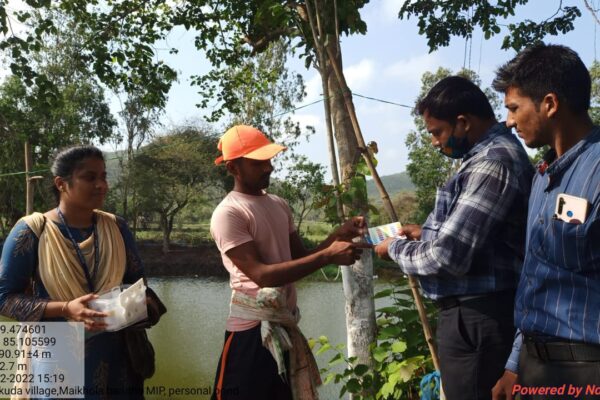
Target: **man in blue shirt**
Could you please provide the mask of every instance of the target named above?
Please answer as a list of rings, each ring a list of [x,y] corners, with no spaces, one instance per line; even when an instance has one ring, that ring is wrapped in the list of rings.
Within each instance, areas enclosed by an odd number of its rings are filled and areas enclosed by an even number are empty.
[[[409,240],[390,238],[376,247],[375,251],[380,257],[393,259],[405,273],[417,276],[426,296],[435,300],[440,309],[436,335],[443,388],[448,400],[490,399],[492,386],[503,373],[505,361],[510,351],[514,335],[513,312],[514,295],[523,261],[527,205],[533,168],[522,145],[505,125],[497,122],[490,104],[484,93],[468,79],[455,76],[440,80],[417,105],[417,110],[423,117],[427,129],[432,135],[432,143],[447,156],[463,160],[459,170],[437,193],[435,207],[423,226],[405,225],[402,229]]]
[[[498,70],[493,86],[497,90],[505,93],[505,104],[508,111],[507,126],[514,128],[528,147],[550,146],[549,150],[537,167],[531,193],[527,226],[526,256],[515,302],[515,324],[518,329],[512,353],[506,365],[506,371],[493,390],[493,399],[512,399],[519,393],[522,399],[545,399],[550,397],[552,388],[557,388],[554,395],[562,398],[600,398],[591,386],[600,384],[600,132],[589,117],[591,81],[588,70],[575,52],[563,46],[540,44],[524,50]]]

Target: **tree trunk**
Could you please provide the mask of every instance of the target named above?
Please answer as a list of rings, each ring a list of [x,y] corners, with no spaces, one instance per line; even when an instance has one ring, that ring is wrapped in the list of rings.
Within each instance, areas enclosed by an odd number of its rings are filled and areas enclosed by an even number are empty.
[[[33,188],[33,183],[30,175],[32,163],[31,147],[28,139],[27,141],[26,139],[24,148],[25,156],[25,170],[26,192],[26,211],[25,215],[30,215],[33,211],[33,197],[34,193]]]
[[[124,178],[123,183],[123,191],[122,189],[123,197],[122,201],[123,211],[123,218],[129,218],[128,211],[128,200],[130,181],[131,177],[131,173],[130,173],[133,161],[133,147],[134,135],[129,128],[128,131],[128,138],[127,157],[127,161],[125,167],[121,169],[125,172],[123,175]]]
[[[373,262],[371,252],[366,251],[354,266],[342,266],[342,276],[346,305],[347,344],[349,357],[357,357],[357,363],[368,365],[373,365],[368,345],[376,341],[376,327],[373,284],[372,280],[373,272]],[[356,164],[361,156],[348,112],[345,106],[342,93],[330,63],[328,59],[326,66],[328,79],[329,99],[339,159],[342,181],[346,182],[353,177]],[[366,213],[368,199],[354,199],[353,209]],[[335,60],[341,68],[341,55]],[[328,46],[335,46],[334,41],[329,41]]]
[[[166,212],[161,212],[160,215],[160,222],[163,234],[162,246],[162,250],[164,254],[167,254],[170,250],[170,237],[171,231],[168,216]]]
[[[122,162],[121,165],[123,173],[122,178],[123,176],[122,187],[122,210],[123,208],[122,214],[125,219],[128,219],[128,197],[129,177],[128,166],[125,166]]]

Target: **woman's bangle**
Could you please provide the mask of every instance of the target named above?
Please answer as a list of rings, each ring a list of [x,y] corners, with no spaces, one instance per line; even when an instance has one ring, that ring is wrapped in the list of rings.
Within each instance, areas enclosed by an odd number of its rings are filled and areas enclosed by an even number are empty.
[[[61,309],[61,315],[66,318],[68,316],[64,314],[67,309],[68,305],[70,301],[66,301],[68,302],[65,302]]]

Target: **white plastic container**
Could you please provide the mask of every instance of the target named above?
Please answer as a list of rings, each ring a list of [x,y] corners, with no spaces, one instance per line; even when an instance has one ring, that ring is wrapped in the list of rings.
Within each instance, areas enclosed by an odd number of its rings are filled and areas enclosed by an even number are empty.
[[[148,318],[146,300],[146,288],[142,278],[122,291],[120,287],[116,287],[94,300],[88,302],[89,308],[109,314],[103,321],[107,324],[106,331],[116,331]]]

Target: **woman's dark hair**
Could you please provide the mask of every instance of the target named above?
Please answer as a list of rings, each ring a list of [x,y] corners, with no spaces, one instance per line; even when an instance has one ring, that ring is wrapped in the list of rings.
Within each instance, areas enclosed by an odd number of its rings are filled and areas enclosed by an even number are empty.
[[[588,70],[576,52],[569,48],[559,45],[548,45],[541,43],[523,50],[514,58],[499,68],[492,85],[495,90],[505,93],[510,86],[518,89],[522,94],[530,98],[537,106],[548,93],[555,93],[559,100],[565,102],[568,108],[575,114],[586,112],[590,106],[591,78]]]
[[[90,145],[78,145],[61,150],[57,153],[52,164],[51,170],[53,177],[60,177],[69,182],[73,174],[81,165],[85,159],[92,158],[96,158],[104,161],[104,157],[102,151],[95,147]],[[54,182],[52,182],[51,189],[58,204],[60,200],[60,193]]]
[[[423,115],[425,111],[434,118],[439,119],[454,124],[457,116],[469,114],[484,119],[491,119],[495,118],[493,110],[484,92],[470,80],[464,77],[458,76],[451,76],[442,79],[435,85],[430,90],[425,97],[419,100],[416,106],[416,110],[419,115]]]

